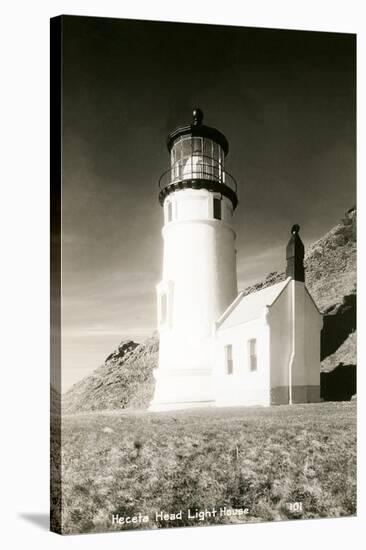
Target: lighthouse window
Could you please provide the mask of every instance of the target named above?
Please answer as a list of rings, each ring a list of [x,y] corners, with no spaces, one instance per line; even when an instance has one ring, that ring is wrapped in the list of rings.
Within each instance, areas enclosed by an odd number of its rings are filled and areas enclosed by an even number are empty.
[[[180,160],[179,154],[178,145],[173,147],[172,152],[171,163],[172,161],[172,178],[174,179],[179,178],[180,172],[179,174],[180,164],[179,160]]]
[[[191,157],[192,151],[191,147],[192,147],[191,139],[189,138],[182,140],[182,146],[183,158]]]
[[[248,341],[248,348],[249,370],[252,371],[256,371],[257,369],[257,340],[255,339],[251,339],[249,340]]]
[[[208,179],[212,178],[213,172],[213,159],[212,144],[213,144],[212,140],[205,138],[204,139],[203,155],[204,161],[204,176]]]
[[[213,142],[213,174],[216,179],[220,179],[220,161],[219,163],[220,157],[220,149],[219,145],[215,142]]]
[[[232,346],[231,344],[225,346],[225,360],[226,374],[229,375],[233,374],[233,367],[232,350]]]
[[[202,152],[202,138],[198,137],[194,137],[193,140],[193,146],[192,144],[193,150],[193,154],[201,154]]]
[[[209,157],[207,158],[212,158],[212,140],[205,138],[204,141],[204,156]]]
[[[213,201],[213,217],[216,219],[220,220],[221,218],[221,200],[218,198],[214,198]]]
[[[217,142],[213,142],[213,157],[216,162],[218,162],[219,158],[219,151],[220,147]]]
[[[181,141],[179,141],[175,143],[173,149],[174,158],[174,162],[178,162],[181,158]]]

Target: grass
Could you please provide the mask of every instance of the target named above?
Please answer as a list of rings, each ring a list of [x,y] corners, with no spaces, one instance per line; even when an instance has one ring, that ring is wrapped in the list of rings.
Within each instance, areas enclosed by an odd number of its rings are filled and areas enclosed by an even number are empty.
[[[149,515],[148,523],[129,524],[128,528],[153,528],[222,523],[347,516],[356,514],[356,402],[341,402],[259,408],[204,409],[164,413],[121,411],[107,411],[65,416],[62,420],[62,491],[52,495],[56,507],[62,505],[62,533],[96,532],[126,529],[126,525],[111,525],[112,514],[126,517],[141,514]],[[249,516],[218,516],[200,520],[187,518],[187,510],[223,508],[250,508]],[[175,513],[182,509],[182,519],[167,521],[156,519],[155,512]],[[301,502],[302,511],[291,511],[288,504]]]

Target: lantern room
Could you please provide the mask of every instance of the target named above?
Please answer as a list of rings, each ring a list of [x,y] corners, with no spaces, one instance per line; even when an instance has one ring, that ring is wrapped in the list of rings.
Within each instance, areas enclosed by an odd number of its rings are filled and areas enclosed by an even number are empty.
[[[214,192],[218,192],[230,199],[234,210],[238,204],[237,193],[237,185],[235,180],[225,169],[225,161],[229,148],[226,137],[216,129],[203,125],[203,112],[197,107],[193,112],[193,120],[191,125],[177,128],[168,137],[167,144],[171,160],[170,168],[163,173],[159,181],[160,192],[159,197],[160,203],[163,204],[166,196],[175,191],[186,188],[199,189],[206,189]]]

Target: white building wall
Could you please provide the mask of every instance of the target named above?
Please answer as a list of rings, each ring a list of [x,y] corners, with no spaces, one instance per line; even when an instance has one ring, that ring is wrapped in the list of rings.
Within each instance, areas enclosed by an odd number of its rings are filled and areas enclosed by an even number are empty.
[[[295,351],[292,369],[292,386],[304,386],[307,382],[307,373],[305,367],[305,327],[309,320],[305,318],[305,296],[306,292],[304,283],[299,281],[291,281],[290,286],[292,292],[294,292],[295,307],[294,318],[294,324],[292,328],[294,331],[294,337]]]
[[[279,286],[243,298],[215,330],[215,323],[237,296],[235,234],[231,226],[232,206],[229,200],[206,190],[183,189],[168,196],[164,204],[165,224],[162,231],[164,242],[163,277],[157,288],[158,302],[158,328],[160,335],[159,367],[155,370],[156,386],[151,410],[164,410],[206,405],[228,406],[261,405],[318,401],[320,397],[320,334],[322,319],[303,283],[289,279]],[[257,340],[257,371],[251,371],[249,366],[248,342],[251,338]],[[225,347],[230,344],[233,351],[233,374],[226,374]],[[214,219],[213,200],[221,197],[221,220]]]
[[[295,321],[294,325],[295,335],[295,349],[294,360],[292,370],[292,390],[291,395],[293,403],[312,402],[320,400],[320,334],[322,319],[315,305],[312,301],[303,283],[296,281],[292,281],[293,289],[295,296]]]
[[[289,382],[289,363],[291,355],[291,332],[292,328],[291,319],[291,281],[283,290],[271,307],[269,315],[270,333],[270,356],[271,370],[270,375],[271,397],[271,403],[275,404],[288,403],[289,392],[288,388]]]
[[[237,406],[260,405],[268,406],[270,402],[269,342],[269,327],[266,320],[266,311],[264,310],[262,316],[258,319],[217,331],[214,350],[215,356],[214,386],[215,402],[216,406]],[[248,344],[249,339],[257,339],[257,371],[251,371],[249,363]],[[233,374],[226,374],[225,346],[232,344],[233,356]]]
[[[320,401],[320,355],[321,351],[320,347],[321,339],[320,337],[323,324],[323,317],[318,311],[312,299],[307,291],[305,291],[305,334],[304,339],[305,343],[304,354],[305,369],[307,374],[306,383],[308,387],[307,392],[308,401],[311,402]]]
[[[322,318],[307,291],[303,282],[291,280],[270,309],[269,321],[271,329],[270,345],[271,369],[271,403],[276,404],[310,402],[319,401],[320,393],[320,332],[322,324]]]
[[[168,196],[164,203],[165,223],[162,233],[164,241],[163,276],[162,281],[157,287],[158,299],[158,310],[161,309],[161,294],[168,290],[168,321],[158,326],[160,337],[159,366],[154,373],[157,381],[152,409],[178,408],[180,402],[191,405],[213,401],[212,378],[212,340],[214,323],[237,295],[235,234],[229,222],[232,214],[227,198],[222,197],[222,213],[226,221],[213,218],[213,202],[214,194],[206,190],[185,189]],[[168,219],[171,212],[172,220]]]

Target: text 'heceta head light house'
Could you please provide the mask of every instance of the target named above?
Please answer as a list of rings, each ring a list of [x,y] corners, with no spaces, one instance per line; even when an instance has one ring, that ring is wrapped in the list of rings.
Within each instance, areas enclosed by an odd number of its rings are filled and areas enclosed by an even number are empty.
[[[238,201],[236,180],[225,170],[225,161],[229,148],[228,141],[220,131],[203,124],[203,112],[197,107],[193,112],[192,124],[178,128],[169,135],[167,143],[171,158],[171,166],[160,178],[159,200],[164,210],[164,226],[162,232],[164,247],[162,280],[157,287],[158,311],[158,329],[160,338],[159,363],[154,372],[156,384],[150,410],[155,411],[213,405],[217,406],[303,402],[319,399],[320,369],[320,340],[321,316],[306,290],[303,276],[296,275],[303,273],[304,248],[296,230],[297,252],[288,259],[287,277],[285,281],[246,296],[241,292],[238,296],[235,240],[236,236],[231,223]],[[306,331],[313,344],[305,359],[304,345],[300,342]],[[288,337],[276,336],[282,341],[272,342],[278,328],[288,331]],[[302,303],[295,307],[291,297],[296,295]],[[292,283],[302,285],[302,289],[296,291]],[[296,319],[299,315],[303,317],[300,323]]]

